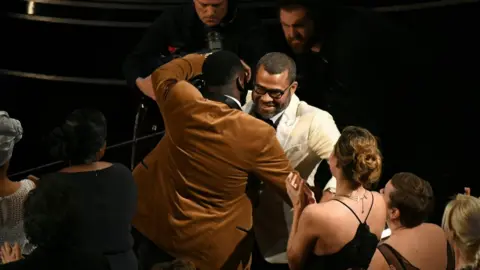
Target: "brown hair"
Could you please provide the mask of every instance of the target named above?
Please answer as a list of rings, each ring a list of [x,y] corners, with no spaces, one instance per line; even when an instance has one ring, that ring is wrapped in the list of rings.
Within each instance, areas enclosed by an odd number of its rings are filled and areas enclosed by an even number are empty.
[[[412,228],[417,226],[426,221],[429,215],[433,209],[434,201],[433,191],[431,185],[427,182],[414,174],[406,172],[394,174],[391,180],[391,183],[395,190],[389,196],[390,199],[389,208],[397,208],[400,212],[400,223],[407,228]]]
[[[342,171],[344,177],[349,181],[350,181],[353,187],[363,186],[368,187],[379,180],[382,168],[382,159],[376,138],[367,130],[363,128],[352,126],[347,126],[343,131],[334,148],[334,154],[337,159],[337,165]]]

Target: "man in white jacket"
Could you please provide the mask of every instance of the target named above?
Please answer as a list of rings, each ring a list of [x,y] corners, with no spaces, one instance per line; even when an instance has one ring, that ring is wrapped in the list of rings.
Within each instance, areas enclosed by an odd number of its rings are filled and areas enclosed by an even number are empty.
[[[277,131],[276,135],[293,167],[299,172],[302,178],[307,179],[308,184],[313,187],[315,174],[319,165],[323,160],[327,161],[340,135],[339,131],[331,115],[327,112],[309,105],[298,98],[295,94],[298,84],[296,80],[296,67],[294,61],[288,56],[282,53],[275,52],[267,54],[261,58],[257,65],[254,89],[248,93],[246,103],[243,108],[244,111],[272,125]],[[268,265],[261,267],[288,269],[286,251],[288,237],[292,219],[291,207],[282,201],[282,199],[266,186],[260,195],[258,207],[254,211],[254,231],[259,250]],[[330,199],[335,192],[336,180],[332,177],[323,189],[322,201]]]

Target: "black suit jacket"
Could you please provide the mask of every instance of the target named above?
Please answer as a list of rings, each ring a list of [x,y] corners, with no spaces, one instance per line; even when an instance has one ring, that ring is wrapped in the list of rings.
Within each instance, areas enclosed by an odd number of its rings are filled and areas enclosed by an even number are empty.
[[[136,78],[150,75],[156,68],[169,61],[176,55],[184,55],[190,53],[202,51],[207,48],[206,35],[208,30],[198,17],[193,6],[194,5],[185,5],[164,11],[156,20],[147,31],[140,42],[126,60],[123,68],[126,79],[129,85],[134,86]],[[250,12],[232,8],[229,14],[225,17],[224,22],[214,29],[223,36],[223,45],[224,49],[234,52],[248,64],[254,66],[260,57],[268,51],[264,41],[266,35],[260,26],[262,22]]]

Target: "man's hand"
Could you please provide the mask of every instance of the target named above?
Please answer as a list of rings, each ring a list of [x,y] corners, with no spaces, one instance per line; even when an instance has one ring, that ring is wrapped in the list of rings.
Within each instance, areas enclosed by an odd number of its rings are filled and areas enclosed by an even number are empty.
[[[245,73],[247,81],[248,82],[250,81],[252,74],[251,68],[242,60],[241,61],[242,65],[245,71]]]
[[[151,75],[145,78],[140,78],[140,77],[136,79],[136,84],[143,94],[149,97],[154,100],[156,100],[155,94],[151,78]]]
[[[2,264],[5,264],[17,261],[23,258],[22,257],[20,246],[16,242],[12,247],[8,242],[4,242],[4,243],[0,248],[0,254],[2,262]]]

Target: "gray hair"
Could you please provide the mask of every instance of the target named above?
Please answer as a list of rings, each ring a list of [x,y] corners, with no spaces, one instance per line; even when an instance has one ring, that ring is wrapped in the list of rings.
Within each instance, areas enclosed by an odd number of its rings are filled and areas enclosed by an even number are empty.
[[[17,120],[9,117],[8,113],[4,111],[0,111],[0,166],[2,166],[9,161],[11,157],[13,152],[14,144],[18,142],[22,137],[23,133],[23,129],[20,122]]]

